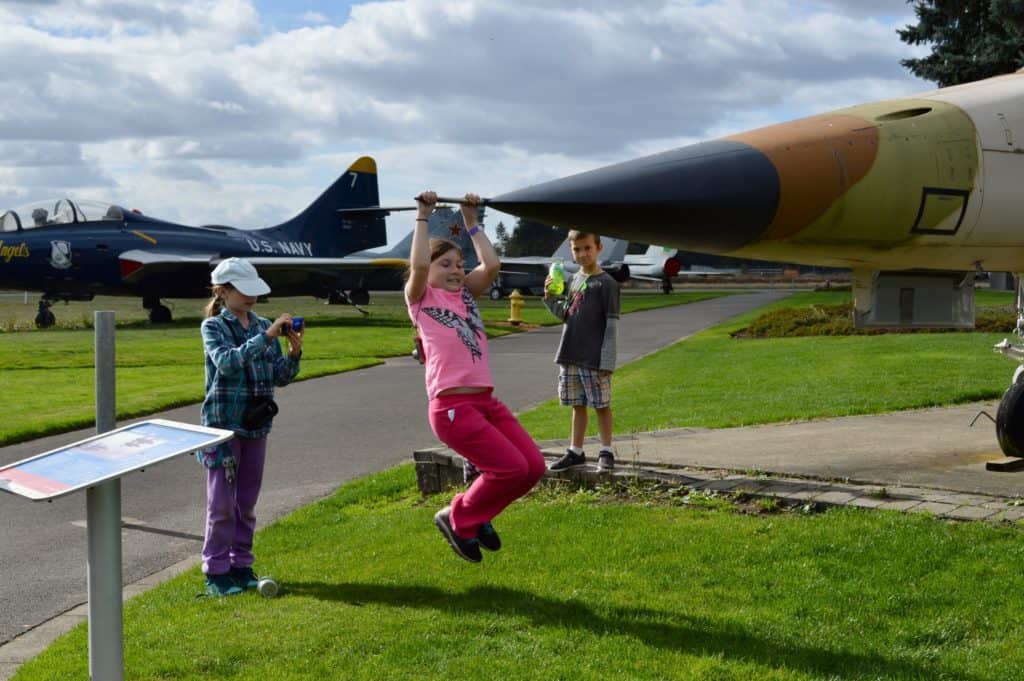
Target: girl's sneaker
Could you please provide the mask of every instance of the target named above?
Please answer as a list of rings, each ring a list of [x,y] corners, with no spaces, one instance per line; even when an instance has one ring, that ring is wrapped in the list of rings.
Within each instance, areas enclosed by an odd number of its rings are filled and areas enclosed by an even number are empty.
[[[501,547],[501,539],[491,523],[484,523],[478,529],[477,538],[481,547],[490,551],[498,551]]]
[[[234,595],[242,593],[242,588],[237,585],[230,574],[226,573],[224,574],[212,575],[208,574],[206,577],[206,591],[207,595],[220,597]]]
[[[456,534],[450,520],[450,505],[437,512],[434,517],[435,524],[448,542],[455,553],[469,562],[479,563],[482,559],[478,538],[464,539]]]
[[[229,573],[235,584],[244,590],[253,589],[257,588],[259,583],[259,579],[251,567],[232,567]]]

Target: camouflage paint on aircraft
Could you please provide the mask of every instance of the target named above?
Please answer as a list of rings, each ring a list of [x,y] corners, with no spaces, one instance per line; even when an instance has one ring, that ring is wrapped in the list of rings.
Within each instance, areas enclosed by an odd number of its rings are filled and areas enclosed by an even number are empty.
[[[1024,70],[1016,73],[900,99],[864,104],[637,159],[501,195],[490,200],[493,207],[516,215],[643,242],[664,244],[682,249],[759,259],[870,269],[907,269],[972,270],[976,263],[991,271],[1024,271],[1024,191]]]

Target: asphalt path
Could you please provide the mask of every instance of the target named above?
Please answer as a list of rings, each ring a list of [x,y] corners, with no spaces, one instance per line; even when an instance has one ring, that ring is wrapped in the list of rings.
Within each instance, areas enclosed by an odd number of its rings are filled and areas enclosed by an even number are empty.
[[[396,358],[376,367],[300,382],[276,391],[281,410],[270,438],[264,485],[257,511],[261,525],[329,494],[343,482],[410,460],[412,450],[437,443],[426,421],[426,398],[421,367],[410,358]],[[86,568],[87,548],[85,493],[75,493],[50,502],[35,502],[0,492],[0,644],[86,601]],[[202,467],[191,456],[183,456],[121,479],[123,579],[126,585],[200,552],[205,518],[205,478]],[[787,295],[788,291],[775,290],[734,295],[697,303],[629,314],[620,323],[618,348],[620,365],[659,349],[697,331]],[[561,328],[556,326],[490,340],[491,362],[498,396],[517,412],[554,397],[558,373],[552,361]],[[94,430],[82,430],[0,448],[0,466],[91,436]],[[150,416],[198,424],[199,405],[191,405]],[[306,342],[315,342],[315,329],[311,329]]]

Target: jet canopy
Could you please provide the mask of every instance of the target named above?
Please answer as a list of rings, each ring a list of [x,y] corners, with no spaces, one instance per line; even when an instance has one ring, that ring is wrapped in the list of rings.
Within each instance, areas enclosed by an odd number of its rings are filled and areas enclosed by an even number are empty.
[[[21,206],[3,213],[0,217],[0,232],[11,232],[53,225],[67,225],[108,220],[120,221],[124,219],[124,209],[118,205],[88,200],[72,200],[67,198],[52,200],[45,200]]]

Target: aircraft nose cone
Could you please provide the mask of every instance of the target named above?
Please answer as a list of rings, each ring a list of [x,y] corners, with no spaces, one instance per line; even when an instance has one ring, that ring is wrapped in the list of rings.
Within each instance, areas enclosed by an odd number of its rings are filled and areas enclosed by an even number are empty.
[[[550,224],[629,239],[637,242],[682,244],[685,248],[708,252],[728,252],[756,240],[770,225],[779,202],[779,176],[772,162],[761,152],[746,144],[729,140],[718,140],[685,147],[528,187],[492,198],[489,205],[500,211]]]

